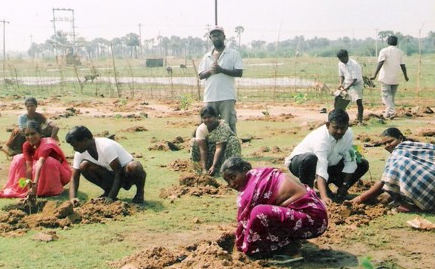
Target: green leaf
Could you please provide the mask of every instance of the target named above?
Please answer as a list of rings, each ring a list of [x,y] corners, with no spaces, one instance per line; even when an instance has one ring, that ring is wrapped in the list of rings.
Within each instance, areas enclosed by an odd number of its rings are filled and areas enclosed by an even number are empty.
[[[362,268],[367,269],[374,269],[374,265],[372,264],[371,259],[370,257],[363,257],[361,260],[361,264]]]
[[[352,148],[351,150],[350,148],[349,153],[351,157],[351,161],[354,161],[355,157],[355,152]]]
[[[20,188],[24,188],[30,183],[30,179],[22,178],[21,177],[18,181],[18,184]]]

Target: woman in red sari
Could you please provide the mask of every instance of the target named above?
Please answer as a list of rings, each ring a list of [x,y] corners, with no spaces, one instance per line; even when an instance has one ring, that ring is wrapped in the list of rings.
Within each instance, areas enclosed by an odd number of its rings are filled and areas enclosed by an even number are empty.
[[[64,154],[56,142],[53,138],[41,138],[41,128],[39,123],[35,121],[28,121],[24,129],[24,133],[26,137],[26,141],[23,145],[23,154],[19,154],[14,157],[10,166],[8,180],[6,184],[0,192],[0,197],[17,198],[40,196],[55,196],[63,193],[63,186],[69,183],[71,177],[72,171],[66,159]],[[30,179],[33,183],[31,189],[19,187],[19,182],[21,178]]]
[[[239,192],[237,203],[238,211],[237,216],[236,245],[237,249],[254,258],[267,258],[277,254],[289,254],[289,250],[298,245],[299,239],[307,239],[317,237],[324,233],[328,226],[328,221],[326,208],[322,201],[317,197],[313,189],[303,184],[296,178],[277,169],[268,167],[252,169],[251,164],[238,157],[231,157],[225,161],[221,168],[221,172],[228,185]]]

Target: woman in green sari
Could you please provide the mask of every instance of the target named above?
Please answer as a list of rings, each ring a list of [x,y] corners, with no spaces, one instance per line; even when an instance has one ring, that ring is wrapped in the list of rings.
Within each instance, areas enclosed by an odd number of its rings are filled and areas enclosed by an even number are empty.
[[[200,114],[202,122],[196,130],[195,137],[191,139],[191,160],[194,162],[200,162],[202,173],[214,176],[218,174],[221,166],[224,161],[230,157],[241,157],[241,147],[239,139],[224,120],[219,119],[216,110],[212,107],[207,106],[201,109]]]

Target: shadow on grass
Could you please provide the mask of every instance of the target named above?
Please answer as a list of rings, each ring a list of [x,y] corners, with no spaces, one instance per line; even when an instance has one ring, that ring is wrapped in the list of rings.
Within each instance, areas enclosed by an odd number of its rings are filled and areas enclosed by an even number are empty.
[[[354,255],[345,251],[329,249],[319,249],[317,245],[306,241],[303,245],[302,253],[304,258],[303,265],[303,269],[320,268],[353,268],[358,266],[358,258]]]

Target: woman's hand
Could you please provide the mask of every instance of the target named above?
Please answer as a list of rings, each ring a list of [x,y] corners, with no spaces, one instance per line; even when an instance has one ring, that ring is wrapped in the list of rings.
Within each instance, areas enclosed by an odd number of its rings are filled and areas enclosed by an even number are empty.
[[[36,202],[37,186],[37,185],[33,183],[30,188],[27,194],[27,199],[30,203],[34,203]]]
[[[79,198],[73,198],[71,199],[70,200],[71,204],[72,202],[73,207],[76,207],[80,205],[80,201]]]
[[[321,198],[321,199],[326,206],[329,206],[332,202],[332,200],[328,197],[325,197]]]

